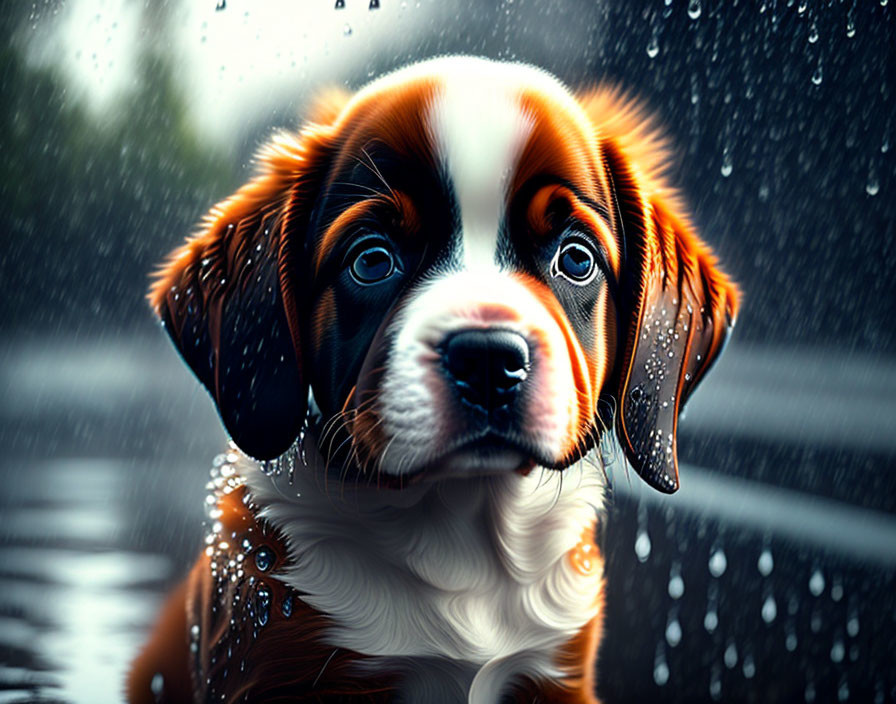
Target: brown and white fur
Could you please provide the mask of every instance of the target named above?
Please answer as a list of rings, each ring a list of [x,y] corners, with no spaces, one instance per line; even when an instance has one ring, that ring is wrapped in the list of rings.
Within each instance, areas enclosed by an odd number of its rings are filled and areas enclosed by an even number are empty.
[[[603,562],[594,537],[604,520],[605,477],[597,447],[613,433],[635,471],[661,492],[678,489],[676,432],[679,409],[722,348],[736,311],[737,293],[693,231],[679,198],[662,177],[669,156],[664,142],[636,105],[607,88],[576,96],[548,74],[531,66],[449,56],[417,64],[379,79],[353,96],[328,94],[299,134],[278,134],[260,154],[257,177],[209,213],[201,229],[162,269],[149,297],[182,355],[211,393],[235,445],[215,476],[216,505],[208,547],[175,595],[127,681],[131,701],[220,701],[595,702],[595,662],[603,611]]]

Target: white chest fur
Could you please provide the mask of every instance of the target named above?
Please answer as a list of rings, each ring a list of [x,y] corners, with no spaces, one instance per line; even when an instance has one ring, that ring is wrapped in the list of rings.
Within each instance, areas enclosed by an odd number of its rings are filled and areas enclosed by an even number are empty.
[[[329,635],[331,645],[378,657],[375,662],[418,672],[429,665],[450,688],[426,686],[432,678],[408,676],[409,700],[423,702],[464,700],[482,704],[496,702],[505,684],[517,674],[556,676],[555,652],[598,612],[596,597],[602,576],[599,569],[584,575],[574,570],[566,556],[580,540],[583,530],[603,514],[604,474],[586,460],[562,472],[534,470],[526,477],[516,474],[453,480],[397,491],[327,485],[313,469],[297,472],[292,486],[286,476],[267,477],[254,465],[243,472],[261,516],[278,529],[288,542],[292,566],[279,577],[300,592],[313,608],[328,615],[335,625]]]

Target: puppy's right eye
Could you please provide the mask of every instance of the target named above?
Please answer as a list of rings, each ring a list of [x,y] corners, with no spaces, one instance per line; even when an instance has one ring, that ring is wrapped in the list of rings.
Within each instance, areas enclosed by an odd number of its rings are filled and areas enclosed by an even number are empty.
[[[371,285],[388,279],[396,270],[395,258],[391,251],[382,243],[361,249],[354,257],[351,263],[350,270],[353,280],[362,285]]]

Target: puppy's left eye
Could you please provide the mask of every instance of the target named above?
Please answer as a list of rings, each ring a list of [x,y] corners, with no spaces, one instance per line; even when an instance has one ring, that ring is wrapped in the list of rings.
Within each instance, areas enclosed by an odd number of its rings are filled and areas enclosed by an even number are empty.
[[[352,277],[359,283],[365,285],[377,283],[390,277],[396,269],[395,258],[391,251],[381,244],[377,244],[365,248],[358,252],[351,264],[350,269]]]
[[[551,275],[555,277],[559,275],[578,285],[584,285],[590,283],[595,277],[599,270],[595,254],[592,249],[579,240],[565,241],[558,250],[551,264]]]

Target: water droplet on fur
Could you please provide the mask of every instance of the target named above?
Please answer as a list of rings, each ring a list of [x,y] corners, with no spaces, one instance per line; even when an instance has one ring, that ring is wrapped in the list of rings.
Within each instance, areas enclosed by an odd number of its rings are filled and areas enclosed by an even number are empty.
[[[270,570],[274,563],[275,559],[273,551],[266,547],[261,546],[256,553],[255,558],[256,565],[259,570],[263,572]]]
[[[263,627],[269,622],[270,616],[271,595],[267,588],[262,586],[257,590],[255,607],[256,613],[256,622],[259,627]]]

